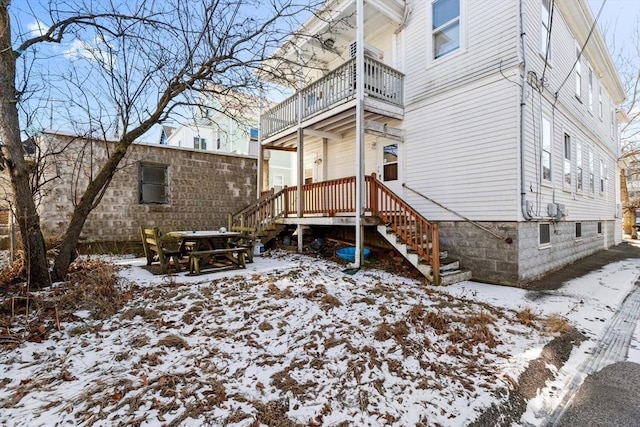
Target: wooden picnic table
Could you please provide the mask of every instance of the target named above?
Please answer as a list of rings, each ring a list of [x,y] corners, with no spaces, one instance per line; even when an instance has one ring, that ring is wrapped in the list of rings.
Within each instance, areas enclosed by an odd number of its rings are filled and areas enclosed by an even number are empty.
[[[195,274],[200,274],[200,262],[206,262],[213,268],[245,268],[245,264],[246,248],[235,247],[230,244],[232,240],[240,237],[243,233],[215,230],[203,230],[199,231],[175,231],[167,233],[170,236],[177,238],[181,240],[179,248],[180,253],[185,256],[189,256],[190,273]]]

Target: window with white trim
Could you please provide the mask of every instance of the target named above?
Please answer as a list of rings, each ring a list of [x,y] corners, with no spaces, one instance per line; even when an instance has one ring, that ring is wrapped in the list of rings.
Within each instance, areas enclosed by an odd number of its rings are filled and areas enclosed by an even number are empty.
[[[615,125],[614,125],[616,114],[615,110],[612,107],[611,112],[611,122],[609,125],[609,133],[611,136],[612,139],[615,135],[614,130]]]
[[[552,175],[551,164],[552,166],[551,159],[552,146],[551,137],[551,123],[549,119],[543,116],[541,123],[541,140],[542,138],[541,145],[542,153],[541,158],[541,162],[542,178],[547,181],[551,181],[551,173]]]
[[[593,72],[591,68],[589,68],[588,71],[588,106],[591,111],[593,111]]]
[[[581,59],[581,54],[580,49],[576,46],[576,62],[574,70],[575,74],[575,95],[579,100],[581,97],[582,82]]]
[[[593,194],[595,191],[594,169],[594,159],[593,154],[590,149],[588,152],[588,157],[589,179],[589,192]]]
[[[431,5],[432,27],[432,59],[437,59],[457,50],[461,47],[461,8],[460,6],[461,0],[433,0]]]
[[[605,181],[606,173],[605,169],[604,160],[600,158],[600,192],[604,194],[605,188]]]
[[[602,86],[601,83],[598,87],[598,114],[600,119],[604,118],[603,117],[603,105],[602,90]]]
[[[582,223],[576,222],[575,225],[575,238],[578,239],[582,237],[581,228]]]
[[[566,188],[571,188],[572,180],[572,174],[571,151],[571,139],[569,135],[565,133],[564,136],[564,166],[563,170],[564,176],[564,184]]]
[[[193,138],[193,145],[194,149],[198,150],[206,150],[206,139],[199,136],[197,136]]]
[[[602,223],[603,222],[599,221],[597,223],[597,233],[598,235],[602,235]]]
[[[550,35],[551,27],[550,28],[551,21],[550,4],[550,0],[542,0],[541,5],[541,20],[540,43],[540,52],[543,57],[550,59],[551,57]]]
[[[577,168],[576,177],[576,191],[582,192],[583,188],[583,175],[582,152],[582,147],[580,142],[576,142],[576,170]]]
[[[541,248],[550,246],[550,224],[548,223],[539,223],[539,245]]]
[[[611,111],[611,115],[610,132],[610,136],[613,138],[615,138],[616,134],[615,132],[616,124],[615,109],[612,105]]]

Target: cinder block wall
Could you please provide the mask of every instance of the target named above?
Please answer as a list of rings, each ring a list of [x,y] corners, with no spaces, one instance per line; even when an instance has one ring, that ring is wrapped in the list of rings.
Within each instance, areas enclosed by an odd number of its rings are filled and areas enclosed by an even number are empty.
[[[463,268],[471,269],[474,280],[526,288],[528,283],[598,251],[614,245],[616,221],[602,221],[602,233],[597,233],[597,221],[582,221],[582,235],[579,239],[575,237],[575,221],[561,221],[551,225],[550,230],[551,245],[541,248],[538,244],[538,222],[501,222],[497,223],[481,222],[481,226],[502,237],[498,238],[468,222],[458,221],[444,222],[438,222],[441,250],[448,250],[449,256],[459,259]],[[506,237],[511,237],[512,243],[506,243]]]
[[[598,221],[581,221],[582,237],[575,238],[576,223],[572,221],[560,221],[550,226],[550,246],[541,249],[538,244],[538,222],[521,223],[519,229],[520,235],[526,235],[526,239],[521,239],[520,258],[520,273],[519,281],[521,286],[526,287],[527,283],[553,271],[557,270],[578,260],[615,244],[614,240],[616,221],[602,221],[602,233],[598,235],[597,230]]]
[[[468,222],[458,221],[438,221],[440,250],[448,252],[449,256],[460,260],[461,267],[472,271],[473,278],[484,282],[508,285],[516,285],[518,281],[518,237],[517,224],[513,222],[482,222],[477,224],[492,232],[490,233]],[[507,238],[511,239],[512,243],[507,243]]]
[[[139,226],[159,226],[162,231],[181,230],[216,229],[226,225],[227,214],[237,212],[256,199],[257,159],[246,156],[221,154],[156,145],[135,144],[131,148],[105,193],[98,207],[89,215],[81,236],[81,242],[123,242],[140,240]],[[80,197],[81,193],[78,189],[84,189],[91,174],[95,174],[106,158],[107,150],[113,150],[113,143],[96,142],[90,143],[85,140],[72,140],[59,137],[56,141],[49,141],[49,148],[63,144],[71,144],[47,166],[47,175],[54,179],[43,189],[39,207],[43,232],[48,237],[60,236],[67,227],[72,212],[75,199]],[[139,204],[139,165],[140,161],[168,165],[169,204]]]

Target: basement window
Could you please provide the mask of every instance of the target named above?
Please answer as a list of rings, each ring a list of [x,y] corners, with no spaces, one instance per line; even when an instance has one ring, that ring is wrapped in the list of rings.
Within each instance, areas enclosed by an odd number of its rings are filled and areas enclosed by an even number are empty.
[[[582,223],[575,223],[575,237],[576,239],[580,239],[582,237],[581,224]]]
[[[545,248],[550,246],[550,224],[548,223],[540,223],[539,226],[539,247],[541,248]]]
[[[597,223],[597,233],[598,235],[602,235],[602,222],[600,221],[598,222]]]
[[[168,183],[168,165],[147,163],[139,162],[139,204],[169,204],[168,196],[169,192]]]

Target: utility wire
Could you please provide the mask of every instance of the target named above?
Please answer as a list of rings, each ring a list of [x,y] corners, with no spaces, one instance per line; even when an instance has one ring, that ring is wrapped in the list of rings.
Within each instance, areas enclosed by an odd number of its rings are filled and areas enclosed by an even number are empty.
[[[545,55],[545,62],[542,74],[540,81],[541,85],[540,91],[544,89],[545,76],[548,64],[549,56],[551,48],[551,37],[553,21],[553,17],[555,4],[555,0],[551,0],[551,8],[549,13],[548,28],[546,44]]]
[[[595,19],[591,27],[587,37],[572,67],[560,86],[557,90],[555,94],[556,100],[559,93],[562,88],[572,74],[574,69],[576,65],[580,60],[586,46],[589,41],[591,36],[593,32],[596,27],[597,23],[605,4],[606,4],[607,0],[604,0],[600,7]]]

